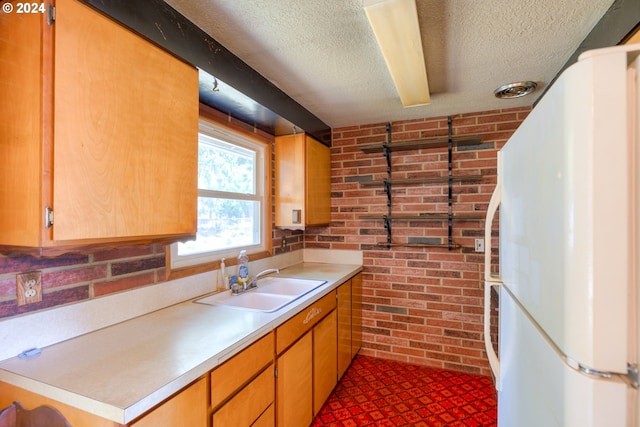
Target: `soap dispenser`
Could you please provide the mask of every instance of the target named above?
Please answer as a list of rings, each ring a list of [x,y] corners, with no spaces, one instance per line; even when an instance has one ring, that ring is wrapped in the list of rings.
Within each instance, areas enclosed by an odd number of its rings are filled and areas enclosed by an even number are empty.
[[[248,265],[249,259],[246,254],[246,250],[242,250],[238,257],[238,266],[237,275],[239,284],[244,288],[246,284],[249,279],[249,274]]]
[[[220,278],[221,286],[217,289],[219,290],[230,289],[228,277],[226,271],[225,258],[221,258],[220,265]]]

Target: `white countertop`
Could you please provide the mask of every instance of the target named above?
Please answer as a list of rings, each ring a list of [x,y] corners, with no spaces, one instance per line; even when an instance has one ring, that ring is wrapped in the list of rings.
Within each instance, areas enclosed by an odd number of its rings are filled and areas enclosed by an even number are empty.
[[[116,422],[126,424],[212,369],[331,291],[361,270],[361,265],[315,263],[302,263],[281,270],[280,276],[324,280],[328,282],[274,313],[257,312],[195,303],[190,300],[56,344],[43,348],[41,354],[30,358],[14,357],[0,362],[0,380],[51,398]]]

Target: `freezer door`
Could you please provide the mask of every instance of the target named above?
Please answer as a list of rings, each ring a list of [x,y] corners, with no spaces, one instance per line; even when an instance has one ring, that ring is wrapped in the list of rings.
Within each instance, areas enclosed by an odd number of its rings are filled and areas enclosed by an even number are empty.
[[[565,354],[587,366],[600,370],[624,373],[627,367],[627,326],[629,322],[627,302],[632,272],[631,251],[631,180],[633,169],[630,162],[633,142],[628,132],[627,103],[628,92],[627,71],[628,52],[614,49],[608,54],[601,54],[582,60],[566,70],[537,105],[502,150],[499,177],[502,189],[502,203],[500,207],[500,275],[503,282]]]
[[[498,394],[498,427],[604,427],[627,427],[627,406],[628,392],[633,393],[622,380],[616,377],[608,380],[588,376],[568,366],[550,343],[548,339],[520,308],[503,285],[500,292],[500,374],[502,387]]]

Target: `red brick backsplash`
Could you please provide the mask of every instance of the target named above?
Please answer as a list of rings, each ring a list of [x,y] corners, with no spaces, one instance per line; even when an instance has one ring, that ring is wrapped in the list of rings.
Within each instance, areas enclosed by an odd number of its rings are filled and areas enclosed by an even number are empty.
[[[0,257],[0,318],[31,312],[64,304],[73,303],[108,294],[159,283],[165,281],[165,247],[160,245],[105,250],[86,255],[68,254],[53,258],[39,258],[28,256]],[[42,302],[18,307],[16,303],[16,273],[40,269],[43,273],[43,289],[44,297]]]
[[[161,282],[165,278],[163,273],[161,277],[162,280],[158,280],[157,274],[153,271],[137,273],[127,277],[107,280],[93,284],[93,296],[100,296],[117,292],[134,289],[135,288]]]
[[[448,369],[488,375],[489,371],[483,340],[483,254],[474,253],[474,239],[484,237],[484,220],[453,222],[453,241],[463,246],[459,249],[402,247],[379,247],[376,243],[385,243],[388,236],[381,221],[361,220],[361,215],[381,215],[387,213],[387,197],[382,187],[362,186],[361,182],[381,180],[387,176],[386,159],[380,154],[364,154],[360,146],[381,143],[386,140],[386,123],[334,128],[332,148],[332,223],[330,227],[308,230],[305,234],[305,247],[321,247],[333,249],[356,249],[364,251],[363,292],[363,354]],[[481,180],[453,183],[453,214],[477,215],[484,218],[490,197],[496,182],[497,153],[529,112],[527,107],[452,116],[453,136],[479,135],[482,139],[481,144],[468,147],[453,148],[453,175],[482,175]],[[407,215],[431,212],[444,213],[448,212],[448,188],[446,183],[392,186],[392,212]],[[405,151],[393,151],[392,156],[392,178],[446,176],[448,172],[447,148]],[[392,122],[392,142],[449,135],[447,117]],[[393,241],[447,241],[448,221],[404,222],[393,222]]]

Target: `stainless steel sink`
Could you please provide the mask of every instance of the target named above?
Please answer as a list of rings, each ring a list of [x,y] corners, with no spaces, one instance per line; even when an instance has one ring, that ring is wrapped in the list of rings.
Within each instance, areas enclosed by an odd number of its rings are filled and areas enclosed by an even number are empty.
[[[257,288],[242,294],[237,295],[233,295],[228,291],[212,295],[197,300],[194,302],[204,304],[225,306],[233,308],[251,311],[268,312],[273,312],[278,310],[327,282],[326,281],[275,277],[270,276],[259,279],[257,283]]]

